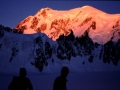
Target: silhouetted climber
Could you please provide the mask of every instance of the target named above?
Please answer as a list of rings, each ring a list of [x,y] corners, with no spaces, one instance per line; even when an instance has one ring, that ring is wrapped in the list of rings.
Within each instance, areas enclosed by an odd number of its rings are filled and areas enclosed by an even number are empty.
[[[69,72],[69,70],[65,65],[61,70],[61,75],[55,79],[53,87],[53,90],[67,90],[66,85],[67,79],[66,78]]]
[[[25,68],[20,68],[20,76],[14,76],[12,81],[8,87],[9,90],[33,90],[33,87],[30,81],[26,76],[27,75],[26,70]]]

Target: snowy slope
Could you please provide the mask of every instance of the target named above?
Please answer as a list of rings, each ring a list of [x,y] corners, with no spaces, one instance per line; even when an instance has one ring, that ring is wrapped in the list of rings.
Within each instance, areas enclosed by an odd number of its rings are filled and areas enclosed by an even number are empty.
[[[23,20],[23,21],[18,24],[16,28],[22,30],[24,34],[32,34],[38,32],[42,32],[46,34],[50,39],[51,37],[53,41],[54,40],[58,39],[61,34],[68,35],[70,32],[70,30],[73,30],[74,34],[77,38],[77,36],[79,37],[87,30],[89,30],[89,34],[90,38],[92,38],[93,41],[98,43],[103,44],[110,40],[112,37],[113,41],[117,41],[120,36],[120,14],[108,14],[93,7],[89,6],[84,6],[82,7],[73,9],[64,11],[53,10],[50,8],[44,8],[39,11],[33,16],[29,16]]]
[[[111,15],[96,9],[90,6],[82,6],[84,7],[63,11],[59,11],[48,8],[41,9],[38,13],[33,16],[29,16],[19,24],[18,24],[16,28],[12,29],[11,28],[0,25],[0,72],[3,72],[10,73],[19,71],[20,66],[21,67],[25,67],[31,72],[43,72],[52,73],[60,71],[61,67],[64,66],[68,66],[71,72],[78,72],[101,71],[113,71],[120,70],[120,16],[119,14],[115,14]],[[23,33],[24,34],[19,34],[19,33]]]
[[[118,57],[120,53],[120,43],[118,42],[110,42],[103,45],[98,44],[93,42],[89,37],[86,33],[85,35],[80,38],[75,38],[72,32],[67,37],[65,36],[61,36],[55,41],[54,41],[47,37],[44,33],[28,34],[20,34],[8,32],[5,31],[3,27],[1,28],[0,29],[0,72],[3,73],[9,73],[18,72],[20,67],[24,67],[30,72],[43,72],[50,73],[59,72],[62,66],[68,66],[70,70],[70,72],[84,72],[103,71],[113,71],[120,70],[120,57]],[[110,49],[110,53],[106,53],[109,52]],[[114,54],[112,53],[114,50]],[[112,43],[113,44],[110,44],[108,43]]]

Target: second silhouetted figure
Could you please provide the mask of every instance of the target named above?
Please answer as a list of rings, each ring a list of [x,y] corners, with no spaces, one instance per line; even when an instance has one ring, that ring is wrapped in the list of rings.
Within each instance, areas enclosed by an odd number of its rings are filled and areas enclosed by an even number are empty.
[[[32,85],[30,81],[26,76],[27,72],[26,74],[26,69],[24,68],[20,68],[20,76],[14,76],[12,81],[8,87],[9,90],[33,90],[33,89]]]
[[[61,70],[61,75],[55,79],[53,86],[53,90],[67,90],[66,85],[67,79],[66,78],[69,72],[69,70],[65,65]]]

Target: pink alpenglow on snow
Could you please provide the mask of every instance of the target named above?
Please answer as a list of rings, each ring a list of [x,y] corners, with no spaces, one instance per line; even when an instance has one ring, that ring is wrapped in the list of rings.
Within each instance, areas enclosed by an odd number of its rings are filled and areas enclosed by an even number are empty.
[[[69,10],[54,10],[50,8],[44,8],[39,11],[33,16],[29,16],[19,23],[16,27],[17,29],[21,29],[24,30],[24,34],[31,34],[39,32],[45,33],[47,36],[53,40],[56,40],[60,35],[65,34],[63,35],[68,35],[70,32],[70,30],[73,30],[75,36],[78,37],[80,37],[87,29],[89,32],[90,39],[91,37],[93,41],[98,43],[103,44],[110,40],[113,36],[114,37],[113,40],[116,41],[120,38],[119,31],[120,33],[120,14],[108,14],[102,11],[90,6],[84,6],[82,7],[76,8]]]

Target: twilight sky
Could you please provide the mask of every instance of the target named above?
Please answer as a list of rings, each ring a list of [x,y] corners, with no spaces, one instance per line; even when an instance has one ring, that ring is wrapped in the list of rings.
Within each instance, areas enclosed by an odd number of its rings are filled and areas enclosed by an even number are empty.
[[[90,1],[92,0],[84,1],[80,1],[76,0],[78,1],[70,0],[71,1],[67,0],[46,0],[48,1],[44,0],[0,0],[0,24],[4,25],[4,26],[13,28],[16,27],[17,24],[27,17],[27,16],[36,14],[41,8],[45,8],[47,7],[57,10],[68,10],[74,8],[81,7],[85,5],[89,5],[101,10],[107,13],[113,14],[117,14],[119,13],[120,15],[120,1]]]

